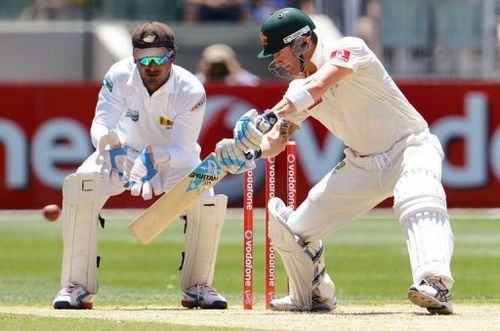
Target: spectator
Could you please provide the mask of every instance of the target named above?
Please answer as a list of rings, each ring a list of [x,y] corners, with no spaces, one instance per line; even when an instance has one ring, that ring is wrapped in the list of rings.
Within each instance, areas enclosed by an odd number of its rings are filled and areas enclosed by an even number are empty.
[[[383,49],[380,36],[380,29],[379,25],[380,15],[380,5],[378,0],[368,0],[362,12],[362,16],[360,16],[357,22],[356,27],[357,36],[364,40],[367,44],[377,56],[381,60],[383,60]]]
[[[69,20],[75,18],[75,12],[80,12],[81,16],[82,7],[90,4],[90,0],[35,0],[32,5],[25,7],[20,16],[20,20]]]
[[[250,19],[250,11],[249,0],[185,0],[183,7],[183,15],[182,20],[187,23],[204,22],[248,22]]]
[[[296,8],[301,10],[309,16],[312,20],[316,26],[315,32],[321,37],[323,41],[328,43],[333,42],[343,37],[342,33],[340,31],[332,20],[327,15],[319,13],[316,9],[315,5],[313,0],[290,0],[290,7]]]
[[[287,7],[289,2],[288,0],[253,0],[251,5],[252,9],[252,20],[256,23],[260,24],[273,12],[283,7]]]
[[[214,44],[205,48],[198,64],[196,77],[197,76],[202,83],[215,82],[224,83],[228,85],[241,85],[254,86],[260,84],[260,78],[241,67],[232,48],[225,44]]]

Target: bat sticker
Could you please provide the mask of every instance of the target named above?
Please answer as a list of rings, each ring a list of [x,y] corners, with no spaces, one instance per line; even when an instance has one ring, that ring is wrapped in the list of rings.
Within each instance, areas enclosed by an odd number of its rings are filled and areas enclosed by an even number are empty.
[[[218,180],[219,177],[223,171],[219,164],[216,161],[214,156],[213,156],[206,159],[194,170],[188,175],[192,179],[188,185],[186,192],[195,191],[204,191],[207,187],[209,188],[213,186],[212,183]]]

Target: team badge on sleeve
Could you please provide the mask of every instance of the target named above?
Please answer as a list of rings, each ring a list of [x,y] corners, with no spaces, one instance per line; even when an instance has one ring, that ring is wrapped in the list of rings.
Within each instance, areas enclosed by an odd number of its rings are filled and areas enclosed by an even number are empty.
[[[109,76],[106,76],[103,81],[103,84],[109,92],[112,92],[113,88],[113,83],[110,78]]]
[[[343,49],[339,49],[332,52],[330,56],[330,59],[335,59],[341,62],[348,63],[349,61],[351,52],[347,50]]]

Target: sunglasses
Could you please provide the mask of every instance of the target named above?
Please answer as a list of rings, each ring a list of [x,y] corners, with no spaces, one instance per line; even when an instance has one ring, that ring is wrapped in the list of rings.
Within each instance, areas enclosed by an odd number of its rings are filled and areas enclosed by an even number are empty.
[[[148,66],[153,62],[154,62],[158,65],[162,65],[166,63],[171,57],[173,53],[173,50],[170,50],[166,55],[162,56],[148,56],[137,59],[137,62],[141,64],[141,65]]]

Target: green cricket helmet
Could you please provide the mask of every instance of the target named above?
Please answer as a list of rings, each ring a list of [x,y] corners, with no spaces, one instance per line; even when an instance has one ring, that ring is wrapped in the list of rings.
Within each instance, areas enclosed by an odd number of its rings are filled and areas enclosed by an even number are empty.
[[[309,16],[299,9],[293,8],[284,8],[271,13],[270,15],[264,22],[261,28],[260,37],[263,49],[258,55],[258,58],[265,58],[270,56],[274,53],[290,45],[296,39],[305,34],[311,34],[315,27],[315,25]]]

